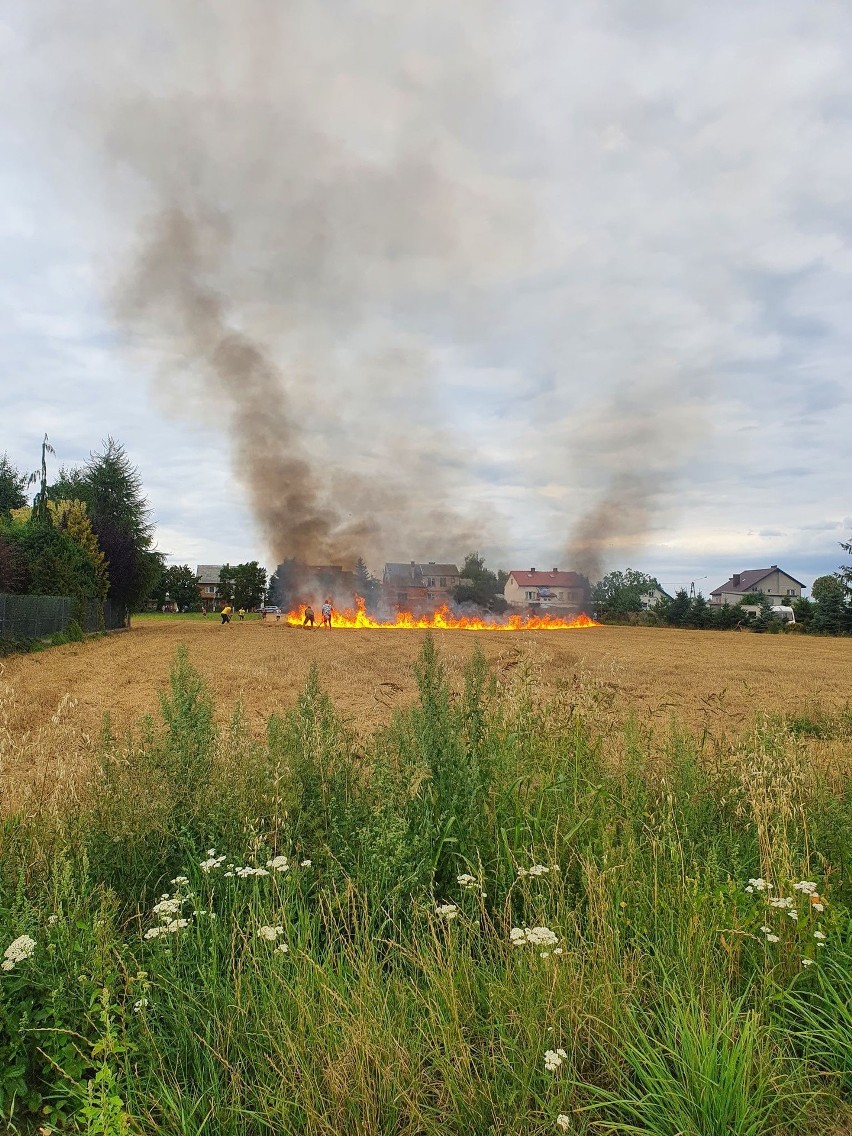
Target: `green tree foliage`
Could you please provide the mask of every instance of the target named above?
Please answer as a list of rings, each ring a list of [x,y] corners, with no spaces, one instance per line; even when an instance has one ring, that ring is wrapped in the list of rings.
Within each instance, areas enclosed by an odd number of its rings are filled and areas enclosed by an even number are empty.
[[[803,597],[799,597],[793,601],[792,606],[796,622],[806,628],[810,627],[815,611],[815,605],[810,599]]]
[[[713,625],[713,612],[708,602],[703,595],[700,593],[691,600],[688,622],[697,629],[705,629]]]
[[[200,606],[199,589],[199,576],[187,565],[173,565],[162,568],[159,578],[152,591],[151,596],[156,602],[158,609],[168,602],[176,603],[179,609],[192,609]]]
[[[852,601],[852,559],[848,564],[840,565],[835,575],[841,580],[846,590],[847,597]],[[848,554],[852,557],[852,535],[849,542],[840,542],[840,547]]]
[[[364,599],[367,610],[372,613],[376,610],[382,595],[381,583],[369,570],[363,559],[359,557],[354,568],[356,594]]]
[[[0,516],[7,515],[14,509],[23,508],[27,503],[26,489],[27,483],[27,477],[18,470],[10,460],[6,452],[0,458]]]
[[[45,520],[34,515],[24,523],[10,526],[5,531],[6,540],[13,544],[25,568],[22,592],[37,595],[65,595],[81,600],[101,600],[100,582],[96,568],[87,552],[65,531],[55,527],[49,518]]]
[[[50,491],[50,497],[73,492],[75,498],[85,501],[93,531],[106,558],[110,582],[108,599],[128,609],[135,608],[147,598],[158,578],[162,565],[162,555],[154,549],[154,527],[138,470],[131,462],[123,446],[108,436],[101,453],[93,452],[81,470],[60,470],[60,480]]]
[[[629,568],[625,571],[613,571],[606,575],[592,590],[592,599],[595,612],[601,618],[617,618],[644,610],[640,597],[660,587],[656,578],[641,572]]]
[[[852,631],[852,612],[846,601],[846,588],[844,582],[836,575],[827,575],[815,579],[811,588],[812,597],[815,602],[815,609],[810,629],[817,633],[833,635],[843,634]]]
[[[467,553],[461,572],[462,579],[471,580],[471,584],[461,584],[455,589],[454,598],[458,603],[473,603],[484,609],[499,613],[505,611],[508,606],[503,596],[507,574],[501,571],[496,573],[486,567],[484,559],[477,551]]]
[[[237,608],[253,609],[263,603],[267,585],[266,570],[255,561],[233,566],[227,565],[223,566],[220,572],[220,594]]]

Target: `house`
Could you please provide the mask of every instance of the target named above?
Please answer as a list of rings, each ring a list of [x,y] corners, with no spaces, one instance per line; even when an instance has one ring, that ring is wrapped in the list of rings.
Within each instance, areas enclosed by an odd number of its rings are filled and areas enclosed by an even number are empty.
[[[580,612],[589,610],[591,597],[589,584],[586,578],[572,571],[561,571],[557,568],[541,572],[532,567],[529,571],[517,570],[510,572],[504,590],[504,598],[511,607],[556,613],[563,612]]]
[[[457,564],[432,562],[422,563],[411,561],[407,563],[385,563],[382,582],[385,602],[390,606],[413,611],[432,610],[436,607],[452,601],[455,590],[462,580]]]
[[[201,603],[207,608],[214,609],[219,602],[220,586],[220,573],[223,565],[206,565],[198,564],[196,570],[196,574],[198,578],[199,595]]]
[[[760,593],[766,596],[771,604],[789,606],[794,599],[800,598],[805,585],[782,570],[776,564],[768,568],[749,570],[734,574],[726,583],[710,592],[710,603],[715,606],[734,605],[740,602],[744,596],[750,593]]]
[[[640,601],[643,612],[656,607],[662,600],[669,600],[673,598],[663,589],[659,585],[655,585],[646,593],[640,596]]]

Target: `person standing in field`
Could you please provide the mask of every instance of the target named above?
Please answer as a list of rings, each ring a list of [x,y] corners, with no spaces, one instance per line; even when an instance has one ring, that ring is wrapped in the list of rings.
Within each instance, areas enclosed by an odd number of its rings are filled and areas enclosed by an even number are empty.
[[[332,618],[333,610],[331,602],[327,599],[323,604],[321,608],[322,626],[330,629],[332,625]]]
[[[315,616],[312,607],[309,605],[305,608],[303,624],[303,629],[309,626],[312,630],[315,625]]]
[[[230,605],[226,605],[221,609],[221,614],[222,626],[230,623],[232,613],[233,609]]]
[[[246,612],[244,608],[240,608],[238,612],[239,619],[240,621],[244,621],[245,616]]]

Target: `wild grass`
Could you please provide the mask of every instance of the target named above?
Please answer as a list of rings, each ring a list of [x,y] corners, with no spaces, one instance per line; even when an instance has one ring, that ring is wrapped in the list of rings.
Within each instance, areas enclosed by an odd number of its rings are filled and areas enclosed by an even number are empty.
[[[250,730],[238,704],[228,725],[217,724],[210,693],[184,652],[178,653],[157,717],[121,739],[106,724],[95,748],[98,773],[84,789],[7,816],[0,831],[0,951],[26,935],[35,945],[0,973],[0,1111],[13,1132],[41,1128],[92,1133],[326,1134],[645,1133],[649,1136],[717,1136],[840,1132],[850,1119],[851,811],[849,774],[809,763],[802,730],[781,717],[761,719],[735,743],[674,726],[663,738],[634,722],[601,733],[596,712],[599,690],[578,685],[543,698],[534,658],[518,665],[511,685],[498,685],[485,657],[474,652],[456,685],[429,638],[415,665],[419,701],[365,739],[341,718],[312,670],[296,705],[270,717],[263,740]],[[825,714],[820,729],[842,729]]]

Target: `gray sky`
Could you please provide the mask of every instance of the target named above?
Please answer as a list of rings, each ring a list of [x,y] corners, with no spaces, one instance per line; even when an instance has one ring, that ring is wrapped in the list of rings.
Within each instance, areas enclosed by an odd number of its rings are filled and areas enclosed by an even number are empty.
[[[386,560],[459,559],[473,546],[500,567],[643,567],[671,586],[693,580],[707,592],[734,571],[777,563],[805,581],[836,567],[852,527],[847,452],[852,423],[852,203],[852,8],[844,2],[621,0],[524,4],[243,0],[152,0],[136,8],[110,0],[10,2],[0,29],[0,186],[3,427],[0,444],[19,465],[34,469],[45,430],[64,463],[79,461],[109,433],[123,441],[142,474],[157,520],[160,547],[176,562],[273,561],[292,547],[300,508],[318,525],[317,560],[360,549],[375,570]],[[238,339],[262,361],[260,371],[222,373],[220,345]],[[192,257],[162,221],[178,214],[191,237]]]

